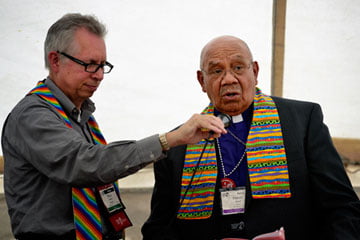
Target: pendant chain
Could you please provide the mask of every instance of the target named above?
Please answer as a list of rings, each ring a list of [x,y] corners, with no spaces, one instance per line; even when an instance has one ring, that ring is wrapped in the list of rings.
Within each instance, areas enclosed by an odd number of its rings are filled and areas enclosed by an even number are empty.
[[[223,162],[221,150],[220,143],[218,139],[217,137],[216,139],[219,150],[219,154],[221,165],[223,171],[224,177],[227,177],[231,175],[240,165],[244,158],[246,151],[246,144],[233,133],[229,130],[227,130],[236,140],[245,146],[245,149],[243,154],[234,168],[227,174],[225,171],[224,163]]]
[[[228,129],[227,130],[230,134],[231,135],[239,142],[245,146],[246,148],[246,144],[232,132]]]

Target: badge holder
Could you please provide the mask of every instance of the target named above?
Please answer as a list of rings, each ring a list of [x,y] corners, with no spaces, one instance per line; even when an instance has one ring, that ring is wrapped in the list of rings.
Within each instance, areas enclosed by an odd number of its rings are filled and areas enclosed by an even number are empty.
[[[118,232],[128,227],[132,226],[132,224],[130,220],[125,211],[125,207],[120,198],[118,194],[114,184],[108,184],[103,186],[97,187],[97,189],[106,209],[108,213],[109,219],[111,223],[115,230],[116,231]]]
[[[219,189],[220,193],[222,211],[222,215],[230,215],[234,214],[245,213],[245,201],[246,191],[245,187],[237,187],[233,188],[223,188]]]

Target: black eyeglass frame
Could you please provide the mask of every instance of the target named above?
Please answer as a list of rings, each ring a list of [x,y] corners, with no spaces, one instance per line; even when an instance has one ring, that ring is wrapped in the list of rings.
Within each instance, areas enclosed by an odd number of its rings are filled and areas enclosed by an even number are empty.
[[[77,63],[85,67],[85,71],[91,73],[95,73],[101,68],[103,68],[103,73],[105,74],[110,73],[114,66],[110,63],[106,61],[104,62],[106,63],[100,64],[90,63],[86,63],[70,55],[65,53],[66,52],[57,51],[57,53],[58,53]],[[89,65],[95,65],[97,66],[95,70],[93,71],[89,71],[88,68]],[[109,68],[109,70],[107,71],[105,71],[104,66],[108,66]]]

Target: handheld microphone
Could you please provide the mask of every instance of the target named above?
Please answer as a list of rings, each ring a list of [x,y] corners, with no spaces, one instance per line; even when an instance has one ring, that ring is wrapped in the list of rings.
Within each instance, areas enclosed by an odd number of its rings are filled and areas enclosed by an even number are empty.
[[[225,128],[228,128],[230,126],[231,122],[231,118],[228,114],[220,113],[217,117],[221,119],[224,124]]]
[[[217,117],[221,119],[223,123],[225,128],[228,128],[231,124],[232,120],[230,115],[229,117],[229,115],[224,113],[220,113]],[[209,131],[209,133],[208,140],[214,133],[214,131],[210,130],[212,131]]]

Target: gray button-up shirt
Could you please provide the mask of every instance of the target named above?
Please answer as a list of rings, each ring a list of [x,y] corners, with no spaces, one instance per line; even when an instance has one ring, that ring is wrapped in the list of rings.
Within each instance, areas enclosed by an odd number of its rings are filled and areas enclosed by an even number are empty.
[[[14,235],[25,233],[54,234],[60,235],[65,234],[74,229],[72,206],[72,187],[91,187],[109,183],[135,172],[146,165],[163,157],[161,146],[157,135],[152,136],[138,141],[119,141],[110,143],[106,145],[95,145],[92,139],[87,122],[95,107],[90,99],[83,104],[81,111],[77,110],[74,105],[50,79],[46,79],[45,83],[62,106],[69,118],[73,128],[66,127],[63,119],[59,114],[50,104],[35,94],[24,97],[10,113],[3,127],[2,140],[2,148],[5,161],[4,176],[4,184],[5,194]]]

